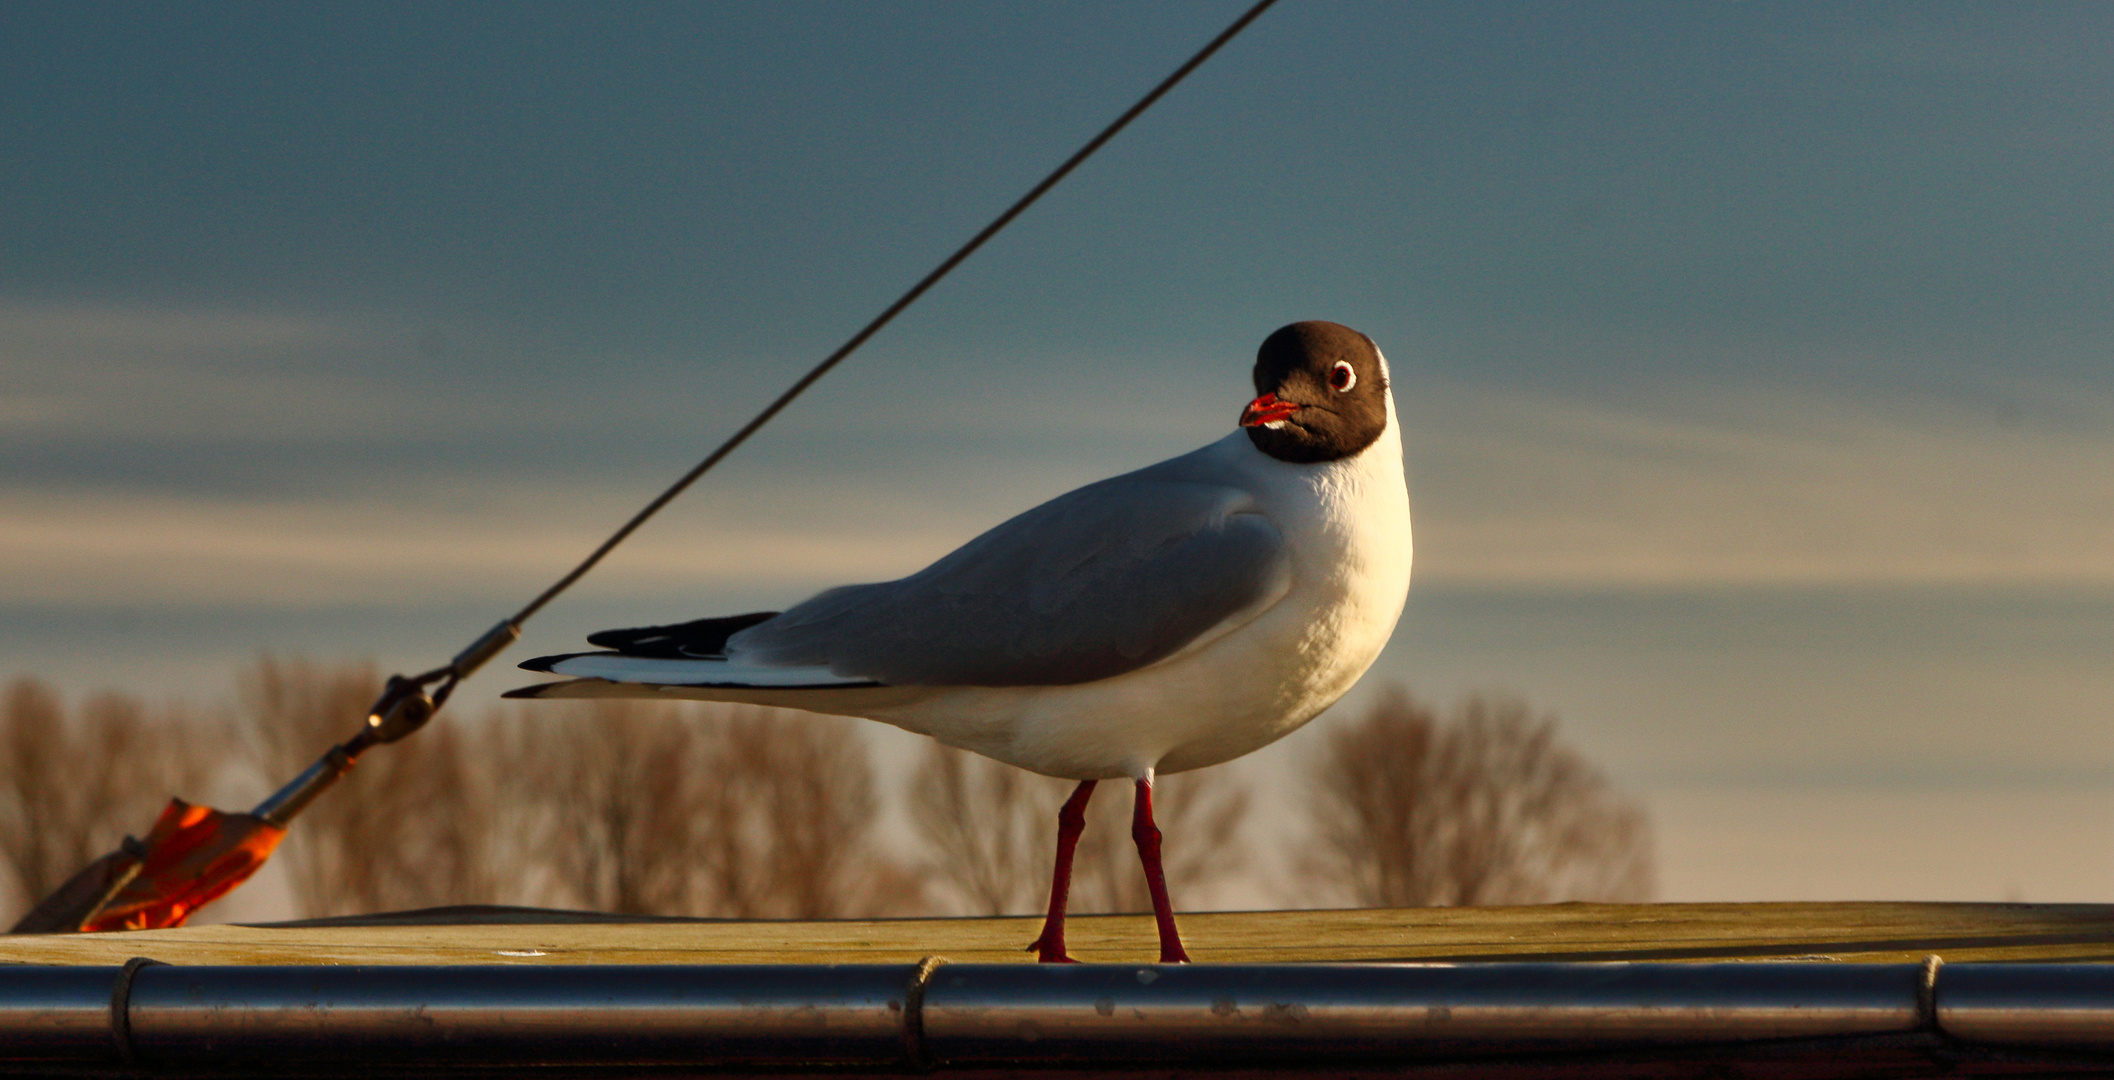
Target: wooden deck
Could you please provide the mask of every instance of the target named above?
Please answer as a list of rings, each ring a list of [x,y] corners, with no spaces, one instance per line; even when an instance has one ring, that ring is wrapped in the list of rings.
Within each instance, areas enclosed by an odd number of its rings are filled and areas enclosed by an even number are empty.
[[[1198,963],[1529,960],[1834,960],[1854,962],[1914,962],[1936,953],[1948,961],[2114,961],[2114,905],[1847,903],[1605,905],[1204,913],[1180,917],[1186,944]],[[802,922],[629,920],[517,909],[454,909],[378,918],[366,925],[209,926],[98,935],[0,936],[0,964],[114,965],[139,955],[174,964],[556,964],[905,963],[936,954],[957,963],[1028,962],[1024,946],[1039,930],[1034,917]],[[1150,963],[1157,953],[1148,916],[1076,916],[1067,925],[1072,955],[1087,962]]]

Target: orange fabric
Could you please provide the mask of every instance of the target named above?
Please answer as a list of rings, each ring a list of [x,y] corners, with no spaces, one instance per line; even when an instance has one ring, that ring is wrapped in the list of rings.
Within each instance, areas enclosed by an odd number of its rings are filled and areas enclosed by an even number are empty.
[[[80,926],[86,932],[182,926],[194,911],[236,887],[262,866],[285,835],[285,829],[248,814],[229,814],[172,798],[145,839],[147,854],[138,874]]]

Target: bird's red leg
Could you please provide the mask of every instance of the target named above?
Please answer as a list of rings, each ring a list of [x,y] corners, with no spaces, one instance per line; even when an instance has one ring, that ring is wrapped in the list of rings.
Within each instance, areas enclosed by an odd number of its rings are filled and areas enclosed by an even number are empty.
[[[1160,851],[1161,834],[1153,820],[1151,797],[1152,789],[1150,779],[1139,779],[1136,786],[1132,832],[1146,876],[1158,929],[1161,963],[1187,963],[1189,959],[1179,937],[1165,880]]]
[[[1085,810],[1098,781],[1086,780],[1081,782],[1059,812],[1057,846],[1046,922],[1040,936],[1027,947],[1031,951],[1037,951],[1039,962],[1075,963],[1066,953],[1064,938],[1064,923],[1071,871],[1076,847],[1085,824]]]

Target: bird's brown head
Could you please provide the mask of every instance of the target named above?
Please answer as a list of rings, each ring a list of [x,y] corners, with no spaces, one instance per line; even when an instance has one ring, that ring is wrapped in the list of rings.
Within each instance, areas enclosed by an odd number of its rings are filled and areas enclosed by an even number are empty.
[[[1333,322],[1311,321],[1291,324],[1272,333],[1260,346],[1252,375],[1258,395],[1241,413],[1240,423],[1257,449],[1281,461],[1304,464],[1332,461],[1354,456],[1376,442],[1388,425],[1387,371],[1376,346],[1365,335]]]

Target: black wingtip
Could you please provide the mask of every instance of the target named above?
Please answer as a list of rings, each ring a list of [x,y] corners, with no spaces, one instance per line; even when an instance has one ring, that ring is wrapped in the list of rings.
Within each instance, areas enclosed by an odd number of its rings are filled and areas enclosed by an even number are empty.
[[[587,643],[635,657],[669,659],[705,658],[723,655],[728,638],[734,634],[775,617],[780,612],[755,612],[740,615],[708,618],[673,625],[603,630],[590,635]]]
[[[555,665],[566,660],[584,656],[611,655],[619,655],[612,652],[592,651],[550,655],[524,660],[517,665],[520,669],[544,673],[558,674],[555,670]]]

